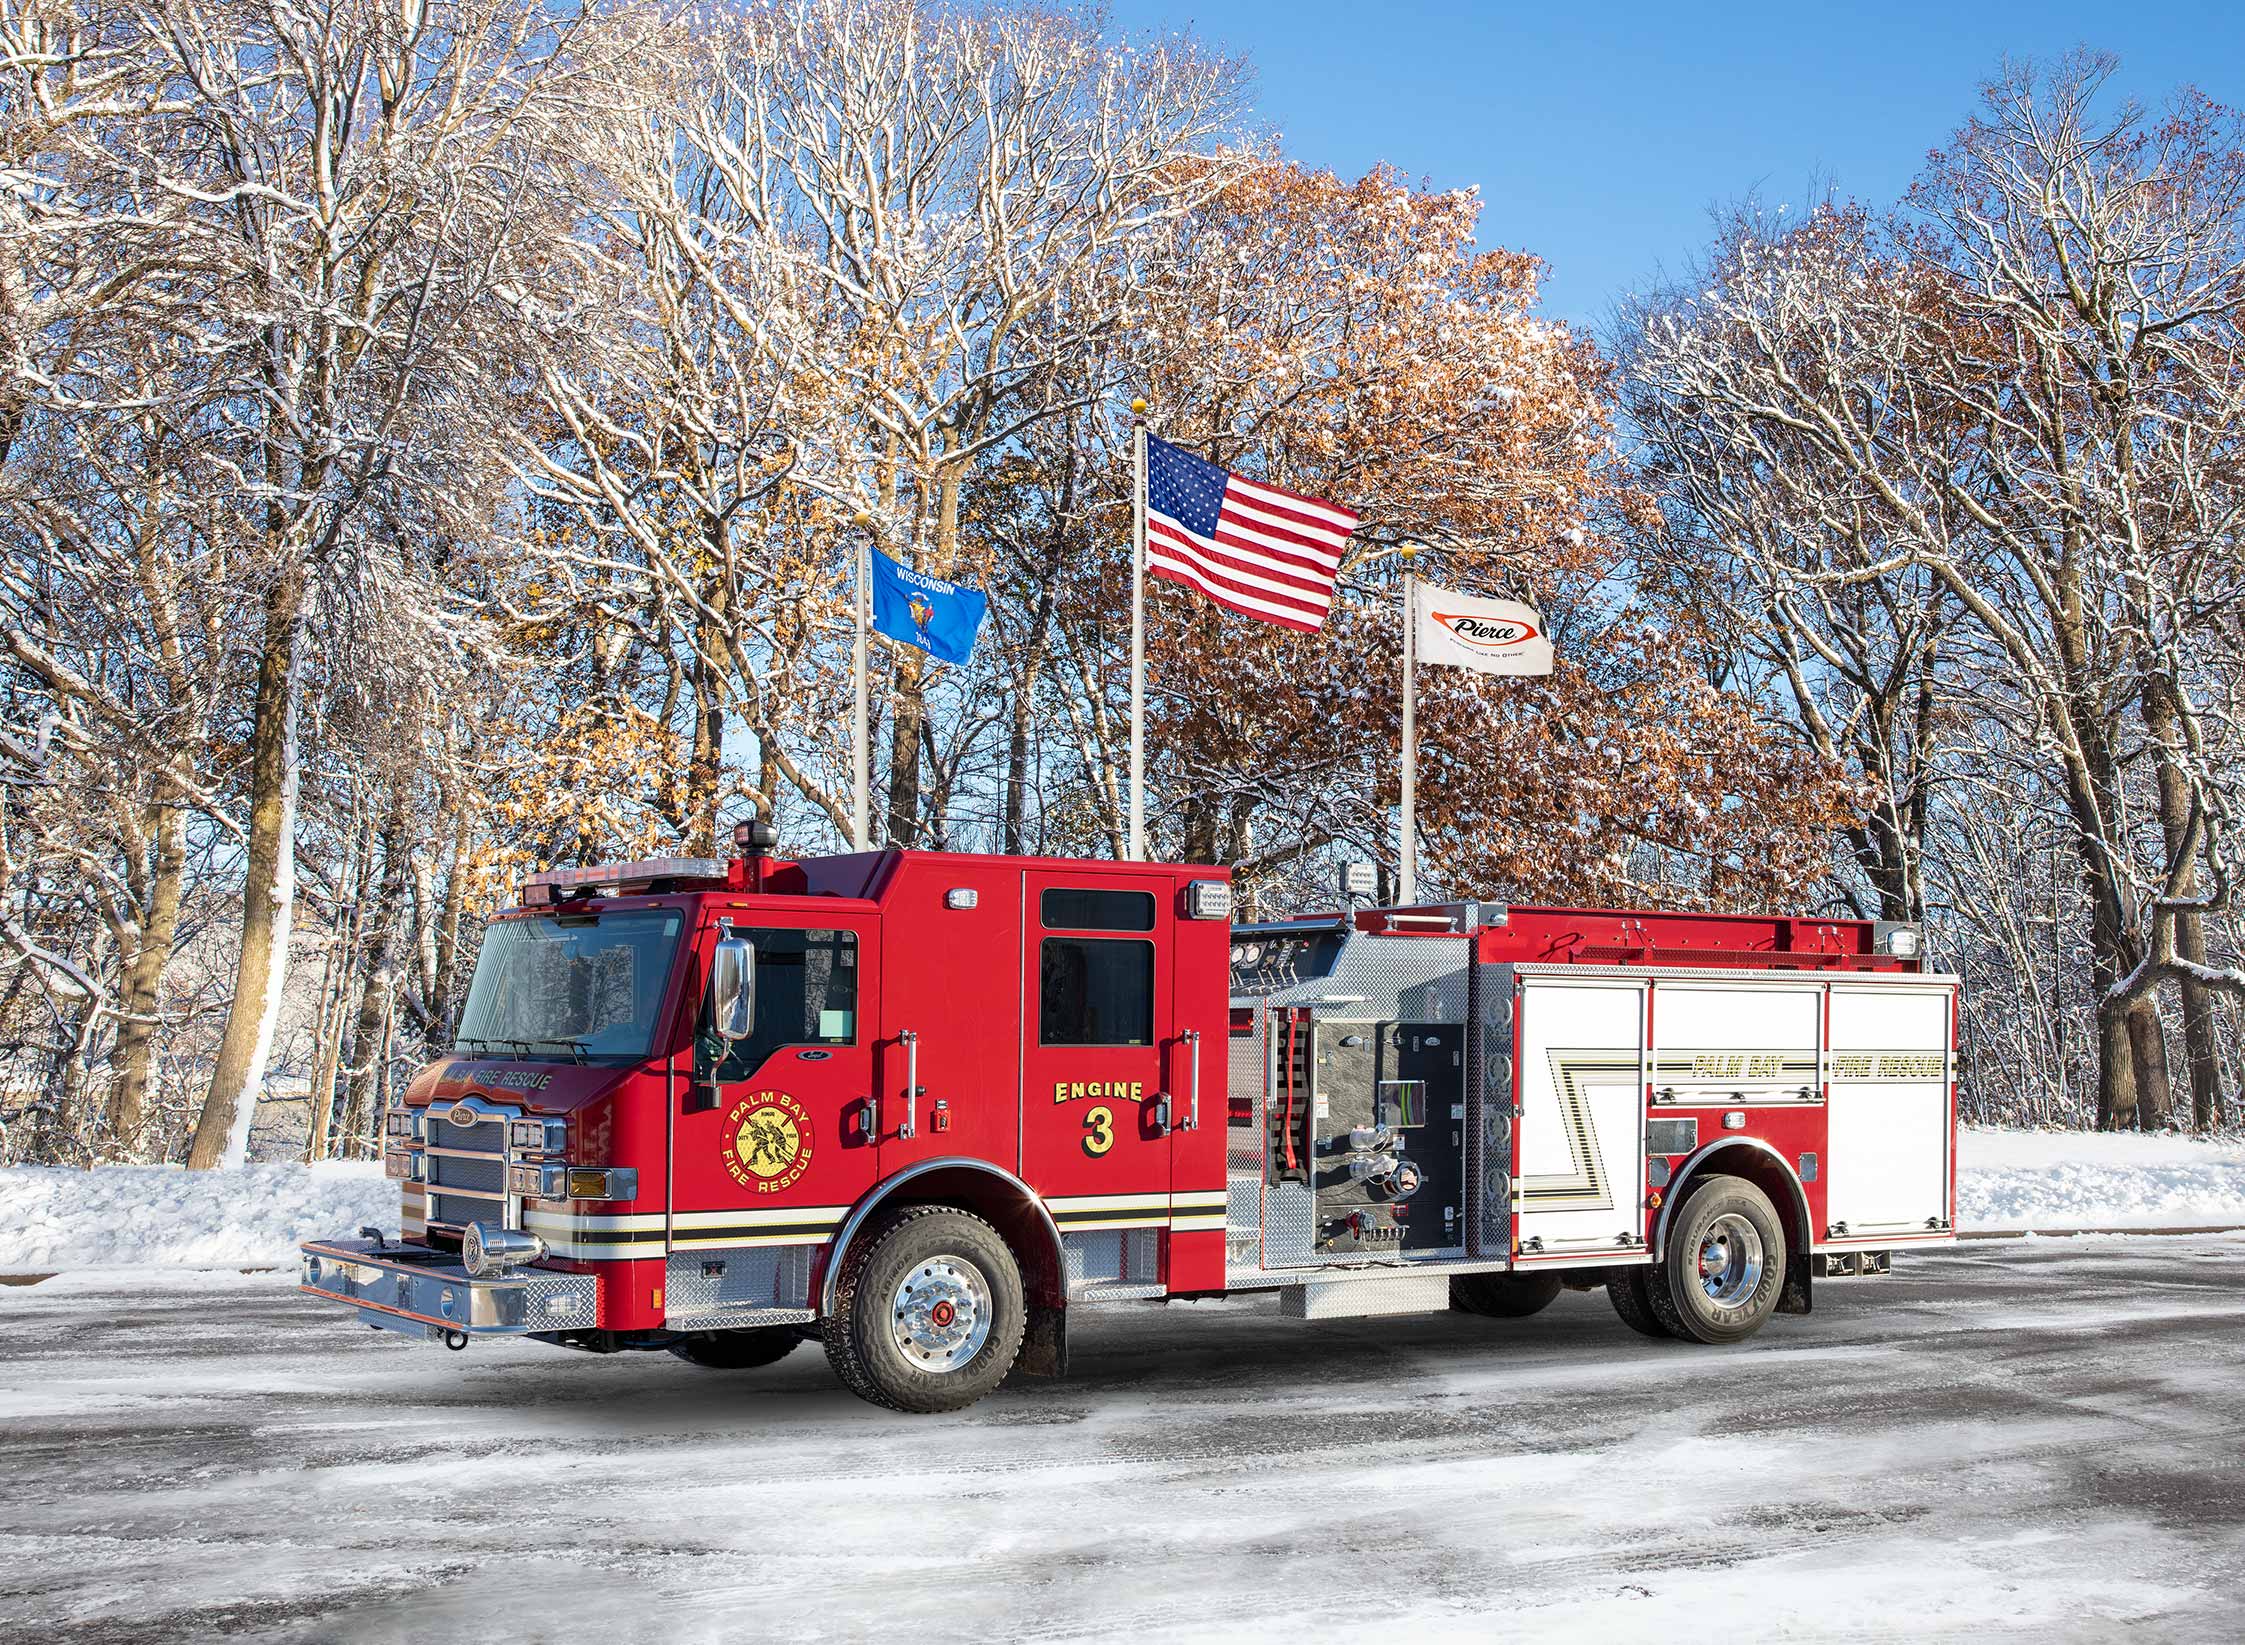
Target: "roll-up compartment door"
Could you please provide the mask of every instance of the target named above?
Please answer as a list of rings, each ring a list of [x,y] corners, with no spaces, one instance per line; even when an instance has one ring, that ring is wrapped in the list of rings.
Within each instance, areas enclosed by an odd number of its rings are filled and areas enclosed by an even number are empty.
[[[1826,1239],[1871,1239],[1944,1227],[1949,1216],[1950,1150],[1953,1144],[1949,1094],[1952,1074],[1951,991],[1945,987],[1833,985],[1825,1076],[1829,1087]]]

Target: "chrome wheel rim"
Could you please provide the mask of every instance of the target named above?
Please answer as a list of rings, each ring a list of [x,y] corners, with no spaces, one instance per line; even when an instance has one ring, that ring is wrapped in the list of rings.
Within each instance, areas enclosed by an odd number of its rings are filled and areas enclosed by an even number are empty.
[[[958,1370],[970,1362],[988,1340],[993,1312],[988,1280],[974,1263],[953,1253],[941,1253],[919,1261],[901,1280],[892,1299],[892,1328],[895,1342],[908,1361],[920,1369],[941,1373]]]
[[[1758,1288],[1765,1266],[1765,1250],[1759,1232],[1749,1220],[1732,1212],[1717,1217],[1703,1234],[1697,1261],[1697,1276],[1704,1295],[1718,1307],[1736,1307],[1751,1297]]]

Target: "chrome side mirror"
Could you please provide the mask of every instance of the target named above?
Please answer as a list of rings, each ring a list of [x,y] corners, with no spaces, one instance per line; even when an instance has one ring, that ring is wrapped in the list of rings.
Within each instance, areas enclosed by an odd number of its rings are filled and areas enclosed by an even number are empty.
[[[754,979],[756,952],[752,941],[732,935],[728,926],[715,946],[709,996],[714,1031],[729,1044],[749,1038],[754,1029]]]

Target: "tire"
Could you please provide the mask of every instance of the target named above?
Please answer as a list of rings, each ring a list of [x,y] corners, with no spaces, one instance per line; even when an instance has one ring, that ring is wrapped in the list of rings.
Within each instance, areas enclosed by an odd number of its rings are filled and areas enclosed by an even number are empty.
[[[774,1364],[792,1352],[803,1341],[802,1330],[794,1325],[717,1331],[697,1334],[668,1345],[670,1352],[681,1359],[706,1368],[721,1370],[750,1370]]]
[[[1787,1254],[1783,1227],[1768,1197],[1752,1183],[1733,1176],[1717,1175],[1700,1179],[1676,1213],[1662,1260],[1646,1271],[1648,1300],[1658,1321],[1677,1339],[1712,1345],[1736,1343],[1757,1332],[1775,1310],[1785,1285]]]
[[[1019,1265],[1002,1237],[984,1219],[947,1206],[920,1206],[903,1209],[852,1244],[837,1279],[834,1306],[822,1329],[829,1361],[846,1388],[872,1403],[907,1413],[938,1413],[966,1408],[993,1390],[1010,1371],[1021,1348],[1027,1315]]]
[[[1550,1305],[1563,1288],[1558,1273],[1531,1274],[1490,1274],[1453,1276],[1450,1287],[1451,1308],[1491,1318],[1525,1318],[1538,1313]]]
[[[1649,1297],[1648,1268],[1632,1267],[1620,1271],[1608,1283],[1606,1289],[1615,1312],[1626,1325],[1643,1336],[1664,1341],[1673,1339],[1654,1311]]]

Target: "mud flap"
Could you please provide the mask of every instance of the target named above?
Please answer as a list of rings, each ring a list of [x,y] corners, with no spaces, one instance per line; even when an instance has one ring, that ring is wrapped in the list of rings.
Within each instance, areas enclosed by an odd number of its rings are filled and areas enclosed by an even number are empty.
[[[1067,1310],[1063,1307],[1031,1303],[1021,1346],[1013,1369],[1018,1374],[1043,1377],[1063,1377],[1067,1369]]]
[[[1788,1262],[1786,1280],[1775,1310],[1779,1313],[1807,1315],[1812,1312],[1812,1263],[1793,1254]]]

